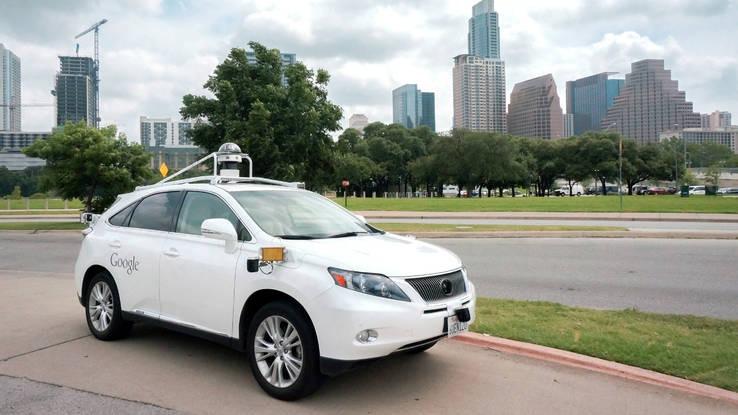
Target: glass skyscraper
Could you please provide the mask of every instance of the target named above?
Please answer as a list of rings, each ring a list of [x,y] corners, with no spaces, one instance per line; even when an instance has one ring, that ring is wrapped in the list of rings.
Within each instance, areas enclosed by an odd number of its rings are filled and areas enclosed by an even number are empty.
[[[473,6],[473,16],[469,20],[468,46],[469,54],[470,55],[493,59],[500,59],[501,55],[500,48],[500,35],[498,14],[494,9],[494,0],[483,0]]]
[[[506,85],[505,62],[501,59],[500,46],[500,35],[498,14],[494,9],[494,0],[483,0],[473,6],[472,16],[469,20],[468,45],[469,53],[454,57],[453,80],[453,91],[454,109],[453,128],[484,132],[492,132],[503,133],[507,131],[506,107]]]
[[[574,135],[579,135],[589,131],[600,130],[602,120],[607,114],[608,109],[613,105],[615,99],[620,93],[625,81],[620,79],[608,79],[614,73],[601,73],[566,83],[567,114],[573,115]]]
[[[416,84],[407,84],[393,90],[393,123],[400,124],[408,128],[415,128],[421,126],[426,126],[435,132],[435,97],[434,93],[428,92],[423,92],[419,90]]]
[[[21,61],[13,52],[6,48],[0,42],[0,105],[0,131],[21,131]]]
[[[95,125],[96,120],[95,113],[97,95],[95,78],[96,76],[94,60],[88,57],[68,56],[60,56],[60,71],[56,76],[56,85],[53,93],[56,98],[56,104],[57,126],[62,126],[67,122],[75,122],[84,121],[89,125]]]

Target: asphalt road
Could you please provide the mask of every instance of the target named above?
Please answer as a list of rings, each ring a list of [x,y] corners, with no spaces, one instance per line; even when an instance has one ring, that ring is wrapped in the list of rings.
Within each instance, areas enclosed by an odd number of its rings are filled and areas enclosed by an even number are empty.
[[[443,246],[457,253],[465,263],[481,296],[527,300],[544,300],[570,305],[609,309],[635,308],[640,310],[674,314],[689,314],[734,319],[738,319],[738,242],[726,240],[591,239],[434,239],[428,241]]]
[[[434,239],[428,241],[449,248],[460,256],[468,268],[480,295],[498,298],[551,301],[571,305],[608,309],[634,308],[661,313],[689,314],[738,319],[738,242],[711,240],[595,239]],[[66,274],[72,271],[82,236],[76,233],[0,233],[0,270],[56,272]]]
[[[73,295],[72,277],[69,273],[34,271],[26,269],[21,272],[0,269],[0,414],[194,413],[203,414],[344,414],[449,413],[482,414],[496,413],[511,414],[698,414],[705,415],[734,413],[735,406],[584,370],[501,353],[452,341],[443,342],[426,353],[414,356],[398,355],[326,382],[316,394],[299,402],[287,403],[274,400],[263,393],[251,376],[245,356],[213,343],[144,325],[137,325],[129,338],[114,342],[101,342],[90,336],[85,324],[82,310]],[[26,264],[41,263],[45,252],[26,257]],[[7,235],[0,233],[0,240],[7,241]]]

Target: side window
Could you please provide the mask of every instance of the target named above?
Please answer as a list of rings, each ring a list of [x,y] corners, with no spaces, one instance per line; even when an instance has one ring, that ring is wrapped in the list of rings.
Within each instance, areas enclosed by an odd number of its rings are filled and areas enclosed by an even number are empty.
[[[248,241],[251,239],[249,234],[233,212],[220,198],[211,194],[202,192],[187,192],[177,221],[176,232],[195,235],[201,235],[201,226],[204,221],[208,219],[221,218],[226,219],[233,224],[237,232],[239,241]]]
[[[138,204],[133,213],[130,220],[129,227],[162,231],[169,231],[171,222],[177,206],[180,196],[180,192],[169,192],[151,195],[145,198]]]
[[[135,207],[135,203],[130,205],[114,215],[109,219],[109,224],[116,226],[126,226],[128,217]]]

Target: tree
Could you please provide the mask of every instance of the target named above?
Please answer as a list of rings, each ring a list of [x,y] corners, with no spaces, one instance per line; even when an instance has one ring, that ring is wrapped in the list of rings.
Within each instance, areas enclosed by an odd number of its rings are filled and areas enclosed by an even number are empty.
[[[255,41],[248,44],[254,52],[257,63],[248,63],[245,49],[233,48],[227,58],[217,67],[204,86],[215,97],[185,95],[180,113],[185,118],[205,118],[207,122],[200,123],[192,131],[193,142],[209,151],[215,151],[223,142],[233,142],[239,144],[244,152],[248,152],[254,161],[254,174],[290,181],[303,180],[308,188],[316,188],[331,177],[333,167],[332,158],[334,144],[330,133],[338,130],[342,112],[341,108],[329,101],[327,95],[327,87],[330,77],[325,70],[312,71],[299,62],[283,68],[279,51],[275,49],[268,49]]]
[[[726,145],[709,142],[708,143],[696,144],[688,144],[687,148],[690,162],[693,167],[708,167],[718,163],[730,160],[734,155],[733,151]]]
[[[592,132],[584,134],[581,138],[583,141],[582,153],[588,170],[591,174],[595,175],[602,185],[603,194],[607,196],[607,181],[612,180],[618,177],[618,149],[619,135],[612,133],[600,133]]]
[[[628,189],[628,194],[632,196],[633,188],[636,184],[649,180],[667,180],[670,176],[671,170],[666,158],[662,147],[652,144],[638,146],[633,140],[623,140],[623,179]]]
[[[340,183],[341,180],[345,179],[349,180],[351,188],[357,189],[360,194],[367,190],[371,192],[372,186],[372,182],[377,175],[381,174],[380,168],[370,159],[366,157],[349,153],[347,154],[337,154],[335,160],[335,183]]]
[[[533,139],[535,140],[524,140],[524,149],[531,157],[528,161],[527,166],[529,170],[528,174],[532,177],[535,182],[538,196],[545,196],[553,185],[555,180],[561,173],[561,163],[557,155],[555,144],[549,140]]]
[[[81,123],[67,123],[62,129],[55,132],[46,140],[40,140],[24,150],[26,155],[46,160],[47,165],[42,174],[40,184],[43,191],[55,190],[65,199],[77,198],[83,201],[87,211],[101,212],[111,204],[119,194],[129,192],[136,186],[151,178],[153,172],[150,168],[150,155],[138,144],[129,145],[123,135],[116,138],[116,126],[109,126],[99,130]]]
[[[584,152],[584,141],[575,137],[556,142],[556,150],[562,165],[562,178],[567,181],[569,189],[569,196],[573,196],[573,185],[584,180],[591,175],[591,171],[587,162],[587,158]]]

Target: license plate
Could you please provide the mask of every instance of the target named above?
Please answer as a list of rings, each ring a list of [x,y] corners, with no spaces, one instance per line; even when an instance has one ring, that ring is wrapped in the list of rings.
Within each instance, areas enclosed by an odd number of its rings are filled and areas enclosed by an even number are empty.
[[[448,317],[447,321],[448,333],[448,337],[454,337],[464,332],[468,331],[468,327],[469,323],[467,322],[461,322],[456,315]]]

